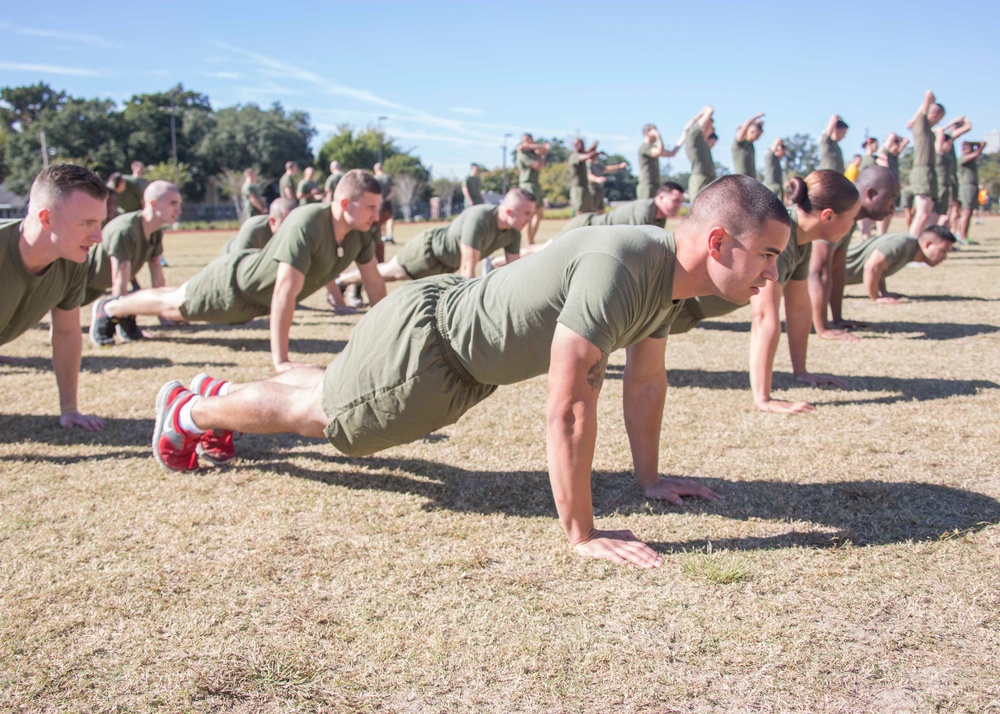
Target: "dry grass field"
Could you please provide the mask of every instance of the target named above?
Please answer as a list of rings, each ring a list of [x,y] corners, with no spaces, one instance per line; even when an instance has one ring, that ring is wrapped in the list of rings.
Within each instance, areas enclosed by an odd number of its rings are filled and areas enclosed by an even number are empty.
[[[906,267],[888,286],[914,298],[901,306],[876,306],[850,287],[844,313],[877,324],[858,344],[811,341],[809,367],[849,378],[848,389],[812,389],[793,382],[783,341],[776,364],[776,394],[817,403],[817,415],[783,417],[754,411],[746,375],[749,316],[745,310],[670,340],[667,357],[671,383],[662,438],[662,469],[703,479],[725,499],[676,507],[644,501],[634,483],[620,408],[622,352],[613,356],[601,400],[601,429],[593,479],[599,526],[631,529],[665,556],[664,566],[651,572],[580,559],[569,549],[557,520],[546,477],[544,431],[545,377],[501,390],[458,424],[416,443],[364,459],[347,459],[322,442],[292,437],[242,437],[234,465],[190,475],[165,473],[150,455],[154,398],[161,383],[206,371],[244,381],[270,374],[266,319],[242,326],[165,329],[150,324],[153,340],[102,351],[85,346],[80,394],[81,409],[110,419],[101,433],[65,432],[56,423],[57,402],[44,325],[1,349],[22,362],[0,368],[0,711],[26,712],[1000,712],[1000,218],[973,229],[981,244],[963,248],[935,270]],[[336,317],[316,294],[296,313],[291,358],[325,365],[342,349],[358,317]],[[167,236],[168,280],[181,283],[214,256],[229,233],[175,233]],[[556,233],[563,221],[548,221],[542,237]],[[412,236],[419,227],[403,226],[399,238]]]

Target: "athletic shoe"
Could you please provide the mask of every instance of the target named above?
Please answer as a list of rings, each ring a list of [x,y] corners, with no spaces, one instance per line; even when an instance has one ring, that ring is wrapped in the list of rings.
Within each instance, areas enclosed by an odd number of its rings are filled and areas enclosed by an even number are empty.
[[[484,261],[483,274],[485,275],[491,272],[497,268],[494,265],[491,257],[487,257]]]
[[[141,329],[137,325],[135,316],[127,316],[118,319],[115,329],[118,338],[123,342],[128,342],[144,340],[145,336]]]
[[[165,257],[162,255],[159,259],[160,265],[163,267],[169,267],[169,265]]]
[[[152,446],[155,458],[165,469],[176,471],[194,471],[198,469],[197,448],[201,436],[185,432],[180,426],[179,419],[181,408],[196,396],[177,381],[171,381],[162,386],[156,398],[156,421],[152,441]]]
[[[346,304],[354,308],[359,308],[363,306],[363,301],[361,297],[361,287],[355,284],[348,286],[345,296],[344,294]]]
[[[216,465],[222,465],[235,458],[235,445],[232,431],[226,430],[208,430],[201,437],[196,448],[196,453]],[[201,396],[208,397],[218,396],[221,388],[228,383],[227,380],[216,379],[204,373],[200,373],[192,380],[190,391]]]
[[[386,243],[395,244],[395,239],[391,236],[382,236],[381,239],[383,243]]]
[[[92,318],[89,333],[92,344],[96,347],[109,347],[115,344],[114,335],[118,319],[108,316],[105,309],[106,303],[116,298],[110,297],[102,297],[94,302],[92,308]]]

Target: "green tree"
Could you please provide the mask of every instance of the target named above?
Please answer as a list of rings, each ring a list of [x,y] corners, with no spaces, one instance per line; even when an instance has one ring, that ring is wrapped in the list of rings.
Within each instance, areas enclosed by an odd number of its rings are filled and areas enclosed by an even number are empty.
[[[327,140],[321,148],[318,155],[319,163],[325,168],[334,160],[338,161],[344,170],[357,169],[371,170],[378,160],[379,150],[379,135],[375,128],[369,126],[365,130],[355,134],[354,130],[349,124],[340,124],[336,133]],[[384,136],[383,131],[382,142],[383,165],[391,157],[401,152],[393,140]]]
[[[257,168],[264,184],[276,181],[284,172],[284,162],[291,160],[304,167],[313,163],[309,142],[316,132],[310,125],[308,114],[298,111],[287,112],[276,102],[269,110],[263,110],[254,104],[224,108],[211,115],[208,128],[195,148],[195,154],[201,176],[215,176],[227,169],[238,171],[251,167]]]
[[[122,117],[111,100],[87,100],[70,98],[59,108],[44,108],[26,130],[13,134],[8,140],[6,165],[9,172],[7,182],[15,193],[26,193],[34,177],[43,167],[39,132],[44,131],[51,161],[70,162],[85,166],[105,177],[127,164]]]
[[[797,133],[789,137],[784,137],[784,143],[786,148],[785,167],[786,178],[794,176],[806,176],[819,167],[819,161],[818,146],[815,140],[808,134]]]
[[[162,180],[168,181],[176,186],[183,192],[184,188],[192,181],[191,168],[188,164],[179,161],[176,165],[171,162],[161,162],[147,168],[145,176],[149,181]]]
[[[983,184],[991,196],[995,198],[1000,194],[1000,153],[995,153],[991,154],[984,154],[980,157],[978,174],[980,183]]]
[[[570,175],[567,163],[564,161],[556,163],[546,163],[540,172],[539,180],[545,195],[551,203],[563,204],[569,201],[569,190],[568,186]]]
[[[485,192],[501,193],[503,182],[503,171],[500,167],[487,171],[481,171],[480,175],[482,190]],[[507,170],[507,185],[508,189],[519,184],[516,170],[509,167]]]
[[[452,209],[456,199],[461,197],[461,183],[453,179],[441,177],[433,181],[432,186],[433,194],[441,199],[441,208],[443,217],[450,217],[452,214]]]
[[[430,189],[428,185],[430,177],[430,172],[422,163],[418,157],[405,153],[397,153],[383,160],[383,170],[394,178],[394,182],[396,194],[394,200],[401,210],[406,221],[411,219],[413,204],[418,201],[427,201],[430,196]]]
[[[0,119],[6,127],[12,130],[17,129],[23,131],[29,124],[38,119],[42,111],[48,109],[57,110],[65,104],[69,99],[65,92],[55,90],[45,83],[39,82],[38,84],[18,87],[5,87],[0,90]]]
[[[608,201],[627,201],[636,199],[636,189],[638,182],[637,178],[632,174],[630,168],[627,167],[617,171],[606,173],[607,180],[604,186],[605,196]],[[607,156],[604,160],[605,164],[613,165],[624,162],[628,163],[624,156],[616,154]]]

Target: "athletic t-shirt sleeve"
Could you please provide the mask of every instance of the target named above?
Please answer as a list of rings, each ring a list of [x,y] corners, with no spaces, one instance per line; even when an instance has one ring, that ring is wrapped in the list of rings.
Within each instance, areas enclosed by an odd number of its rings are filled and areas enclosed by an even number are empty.
[[[638,287],[634,278],[623,264],[612,256],[598,253],[581,255],[566,266],[563,283],[568,286],[563,305],[557,321],[596,346],[608,355],[613,351],[625,326],[632,324],[640,298]]]
[[[163,247],[162,232],[157,231],[151,240],[152,249],[150,254],[150,258],[157,258],[163,255],[164,250]]]
[[[301,222],[296,225],[288,227],[291,234],[279,244],[273,256],[274,261],[289,264],[304,275],[308,274],[313,258],[314,245],[310,238],[307,230],[308,222]]]
[[[789,280],[804,280],[808,279],[809,273],[809,268],[812,244],[808,243],[804,246],[804,250],[800,255],[800,259],[797,265],[794,266],[789,277],[783,281],[780,274],[781,270],[779,265],[779,282],[784,284]]]
[[[520,254],[521,238],[521,233],[518,231],[513,229],[510,231],[511,237],[504,249],[506,253],[516,254]]]
[[[362,245],[357,257],[355,260],[357,264],[369,263],[375,256],[375,240],[380,240],[380,226],[376,222],[371,229],[363,234]]]
[[[56,307],[61,310],[72,310],[82,305],[86,292],[88,280],[88,273],[87,264],[86,263],[76,267],[71,276],[71,281],[67,286],[66,293],[63,299]]]
[[[482,251],[483,236],[487,235],[492,228],[487,222],[492,220],[495,224],[496,219],[490,212],[484,211],[477,211],[474,216],[468,216],[463,220],[460,240],[460,244]]]

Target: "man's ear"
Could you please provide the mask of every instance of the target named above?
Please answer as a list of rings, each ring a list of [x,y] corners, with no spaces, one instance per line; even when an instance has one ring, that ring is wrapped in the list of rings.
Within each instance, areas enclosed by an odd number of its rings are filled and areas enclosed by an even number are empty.
[[[38,210],[38,219],[44,229],[51,230],[52,225],[51,223],[52,217],[51,208],[45,207]]]
[[[722,246],[727,237],[724,229],[720,226],[713,226],[708,233],[708,245],[709,255],[714,259],[718,261],[721,256]]]

